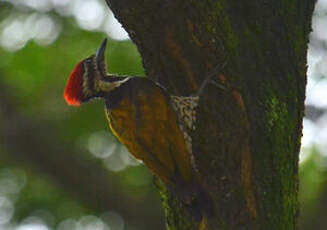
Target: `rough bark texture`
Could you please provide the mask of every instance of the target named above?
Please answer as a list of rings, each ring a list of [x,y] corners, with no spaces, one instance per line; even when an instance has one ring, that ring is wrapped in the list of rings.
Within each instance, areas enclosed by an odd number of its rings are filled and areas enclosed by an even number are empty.
[[[209,220],[211,229],[297,229],[298,207],[297,195],[298,189],[298,162],[304,105],[306,77],[306,55],[308,38],[314,4],[312,0],[273,1],[199,0],[178,0],[174,1],[154,0],[106,0],[117,19],[121,22],[140,51],[145,69],[148,76],[163,85],[174,95],[189,95],[195,92],[204,78],[215,66],[223,63],[226,58],[228,62],[223,72],[214,77],[215,81],[225,85],[228,89],[224,91],[209,85],[201,97],[193,143],[193,151],[204,185],[212,196],[216,209],[215,217]],[[170,195],[164,193],[163,198],[167,215],[167,225],[169,229],[198,229],[198,225],[184,212]]]

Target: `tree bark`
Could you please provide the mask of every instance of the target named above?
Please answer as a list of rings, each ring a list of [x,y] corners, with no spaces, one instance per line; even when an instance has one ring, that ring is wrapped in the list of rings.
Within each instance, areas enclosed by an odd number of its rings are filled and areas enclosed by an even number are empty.
[[[155,0],[106,0],[115,16],[122,24],[139,49],[147,76],[165,86],[172,95],[189,95],[196,92],[203,79],[216,66],[227,60],[227,65],[221,73],[214,77],[214,81],[224,85],[228,90],[222,90],[209,85],[201,98],[197,113],[196,131],[193,136],[193,151],[198,169],[206,190],[210,193],[216,209],[215,217],[209,220],[212,229],[296,229],[298,216],[298,162],[304,105],[306,78],[306,57],[308,37],[311,27],[311,18],[315,1],[309,0],[277,1],[195,0],[188,1],[182,0],[171,1]],[[169,229],[198,229],[198,225],[184,212],[170,195],[164,194],[163,198],[167,216],[167,225]]]

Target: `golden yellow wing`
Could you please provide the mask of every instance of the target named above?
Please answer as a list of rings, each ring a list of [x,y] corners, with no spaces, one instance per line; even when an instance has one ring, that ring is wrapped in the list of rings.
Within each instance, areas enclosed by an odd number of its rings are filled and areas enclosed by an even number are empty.
[[[177,116],[166,95],[164,95],[161,88],[156,86],[144,89],[138,89],[132,97],[123,97],[118,106],[107,110],[107,115],[111,129],[114,134],[128,149],[136,158],[142,160],[147,167],[168,185],[175,187],[175,183],[182,183],[189,186],[192,182],[192,176],[191,157],[186,146],[183,134],[178,125]]]

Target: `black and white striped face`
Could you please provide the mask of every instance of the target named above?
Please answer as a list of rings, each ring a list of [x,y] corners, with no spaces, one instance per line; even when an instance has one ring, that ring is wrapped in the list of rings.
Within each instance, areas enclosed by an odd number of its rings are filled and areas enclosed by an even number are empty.
[[[83,77],[82,75],[83,81],[82,88],[83,94],[84,94],[86,98],[91,97],[96,94],[98,90],[97,87],[98,83],[96,82],[99,81],[102,77],[102,76],[97,66],[96,60],[96,56],[94,55],[92,55],[92,56],[84,60],[82,63],[84,70]]]
[[[122,84],[128,80],[128,78],[123,79],[107,76],[106,63],[105,58],[106,38],[101,44],[99,48],[95,54],[85,59],[77,64],[71,74],[67,83],[65,90],[64,96],[68,104],[74,106],[78,106],[83,103],[88,101],[93,98],[102,97]]]
[[[94,97],[97,93],[96,86],[99,84],[95,83],[100,79],[101,75],[98,70],[96,63],[96,58],[94,54],[92,56],[80,62],[76,65],[69,78],[65,90],[64,95],[66,102],[70,105],[74,106],[78,106],[83,103]]]

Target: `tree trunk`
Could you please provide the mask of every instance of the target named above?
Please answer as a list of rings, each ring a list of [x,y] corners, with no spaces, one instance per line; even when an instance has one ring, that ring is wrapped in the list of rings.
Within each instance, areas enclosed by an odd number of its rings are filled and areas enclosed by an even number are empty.
[[[196,92],[204,78],[217,66],[227,60],[227,65],[221,73],[214,77],[215,81],[225,86],[228,90],[222,90],[210,84],[201,98],[197,113],[196,131],[193,136],[193,151],[203,184],[212,197],[215,208],[215,217],[209,220],[211,229],[296,229],[298,214],[298,162],[304,105],[306,77],[306,54],[312,14],[315,2],[311,0],[276,1],[196,0],[185,1],[141,0],[107,0],[108,5],[127,31],[142,55],[144,67],[148,76],[166,87],[172,95],[189,95]],[[167,217],[167,225],[169,229],[199,229],[198,225],[180,207],[170,195],[163,194]]]

